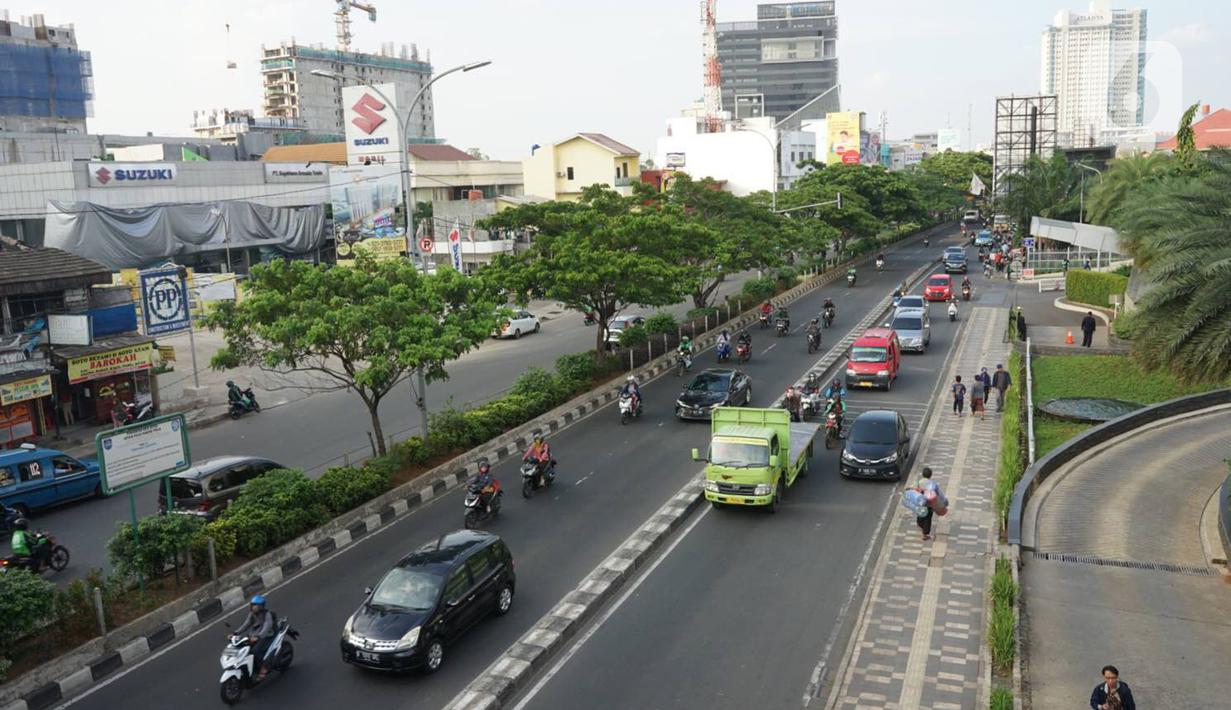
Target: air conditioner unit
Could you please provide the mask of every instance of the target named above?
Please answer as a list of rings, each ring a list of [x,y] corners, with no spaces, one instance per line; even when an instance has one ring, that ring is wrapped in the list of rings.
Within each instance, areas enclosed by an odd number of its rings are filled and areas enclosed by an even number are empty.
[[[566,173],[561,171],[556,173],[556,177],[559,178],[564,178],[566,177]]]

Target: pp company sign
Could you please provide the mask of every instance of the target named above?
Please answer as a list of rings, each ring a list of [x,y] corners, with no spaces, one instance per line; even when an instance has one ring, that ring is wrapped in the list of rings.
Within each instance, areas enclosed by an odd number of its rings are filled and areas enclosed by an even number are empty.
[[[189,304],[185,279],[176,268],[140,272],[140,284],[143,318],[147,336],[187,329],[190,325]]]

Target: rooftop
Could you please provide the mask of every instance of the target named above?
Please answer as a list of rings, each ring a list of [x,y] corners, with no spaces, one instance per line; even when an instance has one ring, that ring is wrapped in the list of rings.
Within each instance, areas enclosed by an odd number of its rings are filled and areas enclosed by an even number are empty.
[[[590,133],[582,132],[575,135],[592,142],[618,155],[625,156],[639,156],[640,152],[605,135],[600,133]]]
[[[4,246],[0,250],[0,297],[34,293],[42,293],[97,284],[106,284],[112,281],[111,271],[103,265],[68,252],[52,248],[20,249]]]
[[[1223,108],[1213,112],[1196,122],[1192,124],[1194,140],[1197,150],[1205,150],[1221,147],[1231,147],[1231,110]],[[1158,150],[1175,150],[1177,143],[1175,136],[1157,145]]]

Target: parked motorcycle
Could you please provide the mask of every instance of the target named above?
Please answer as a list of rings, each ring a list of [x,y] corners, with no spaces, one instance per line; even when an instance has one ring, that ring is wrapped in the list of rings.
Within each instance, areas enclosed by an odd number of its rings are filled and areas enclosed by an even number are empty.
[[[241,390],[242,395],[241,399],[234,401],[230,401],[228,415],[233,419],[238,419],[244,414],[250,412],[260,412],[261,408],[251,387]]]
[[[632,395],[625,394],[621,394],[618,402],[621,424],[624,425],[633,419],[639,417],[641,413],[641,404],[639,400],[634,404]]]
[[[731,346],[729,342],[727,343],[720,343],[716,348],[718,362],[722,363],[728,361],[731,355]]]
[[[492,477],[491,484],[494,489],[486,498],[483,493],[484,483],[475,475],[467,482],[467,492],[464,498],[464,528],[473,529],[480,524],[496,517],[499,513],[502,501],[503,492],[498,481]]]
[[[736,355],[737,359],[740,364],[747,364],[750,360],[751,353],[750,344],[743,342],[741,342],[736,344]]]
[[[819,330],[817,331],[810,331],[808,334],[808,353],[813,354],[821,348],[821,335]]]
[[[545,466],[533,461],[524,461],[520,471],[523,482],[522,489],[523,497],[528,498],[532,497],[538,489],[544,488],[554,482],[556,461],[552,458]]]
[[[0,571],[6,571],[10,569],[27,569],[35,574],[40,575],[49,569],[55,572],[60,572],[66,568],[70,559],[70,554],[65,546],[57,544],[55,538],[44,531],[31,531],[27,533],[28,541],[32,554],[28,556],[13,556],[0,558]],[[41,558],[43,562],[35,562]]]
[[[789,320],[784,318],[777,318],[775,323],[776,327],[776,337],[782,337],[788,335],[789,331]]]
[[[154,415],[152,401],[140,405],[130,402],[125,402],[121,401],[117,406],[115,412],[115,420],[117,425],[123,426],[146,420],[152,419]]]
[[[220,681],[220,695],[223,702],[231,706],[240,700],[244,691],[252,688],[260,683],[268,681],[268,675],[261,681],[256,680],[256,659],[253,653],[253,647],[247,636],[231,635],[228,643],[222,653],[220,660],[223,671]],[[289,626],[289,620],[285,618],[277,619],[275,627],[275,634],[264,657],[269,671],[275,670],[284,671],[291,665],[294,653],[292,644],[286,638],[298,639],[299,633]]]
[[[831,328],[835,317],[835,309],[831,308],[827,308],[823,310],[822,319],[823,328]]]

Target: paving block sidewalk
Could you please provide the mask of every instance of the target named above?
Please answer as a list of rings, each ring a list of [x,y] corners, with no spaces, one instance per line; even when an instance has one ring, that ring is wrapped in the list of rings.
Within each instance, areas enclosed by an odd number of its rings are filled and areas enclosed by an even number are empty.
[[[977,307],[971,311],[939,399],[932,403],[933,415],[925,434],[915,439],[923,446],[912,472],[912,484],[923,466],[930,466],[950,502],[948,516],[934,518],[931,541],[923,541],[913,515],[895,503],[886,538],[869,581],[869,591],[825,707],[838,710],[873,708],[912,710],[958,710],[985,706],[987,691],[981,684],[984,673],[981,655],[985,624],[984,607],[986,580],[990,574],[997,533],[992,497],[999,446],[1000,418],[992,405],[984,421],[967,413],[961,419],[953,415],[948,385],[959,373],[967,383],[981,368],[1007,362],[1009,346],[1002,341],[1008,318],[1004,308]]]

